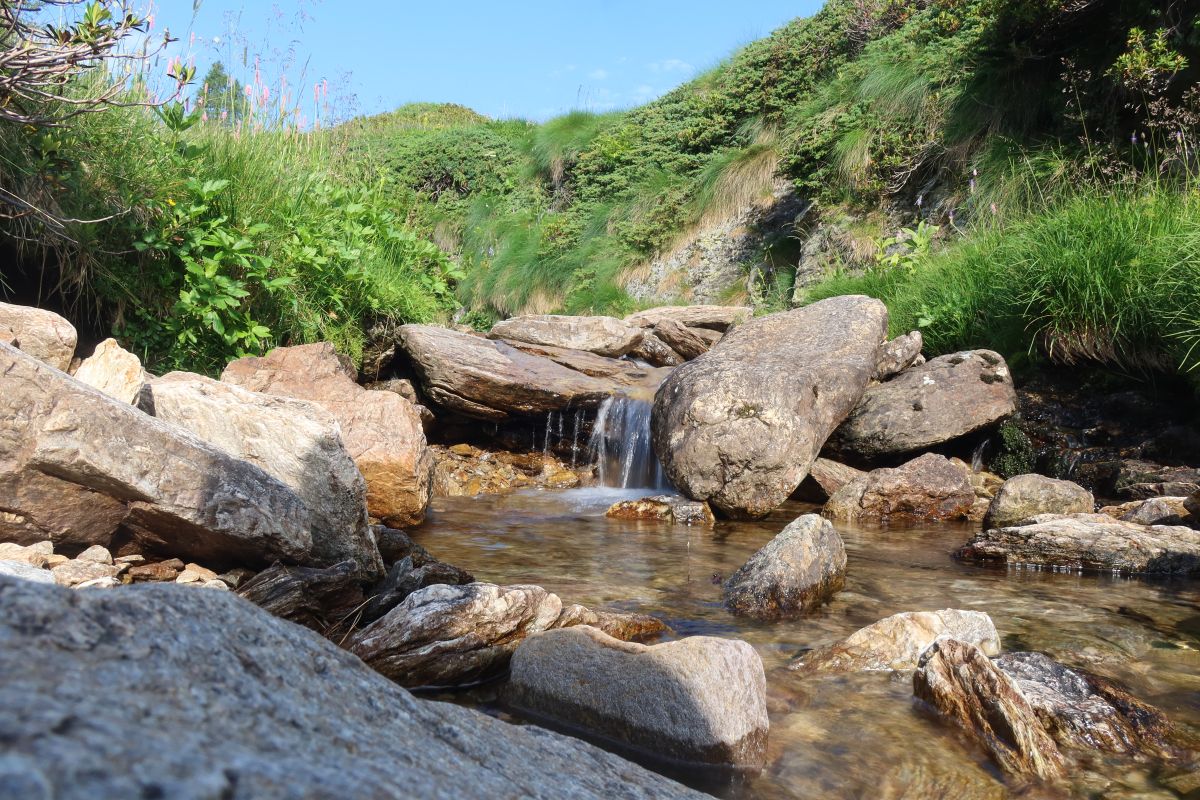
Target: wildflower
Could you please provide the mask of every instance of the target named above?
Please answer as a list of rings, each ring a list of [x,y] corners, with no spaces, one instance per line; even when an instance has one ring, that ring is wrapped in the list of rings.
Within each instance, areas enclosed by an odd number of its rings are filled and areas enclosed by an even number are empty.
[[[916,206],[920,209],[923,205],[923,194],[919,194],[916,199]]]
[[[969,191],[973,193],[976,188],[976,182],[975,178],[971,178],[969,182]]]
[[[996,203],[995,204],[994,202],[990,204],[990,210],[993,215],[997,215],[998,211]]]
[[[207,110],[205,109],[202,113],[201,117],[201,121],[203,122],[207,122],[208,120]]]
[[[167,198],[167,202],[169,206],[173,207],[176,206],[176,201],[172,198]]]
[[[1131,144],[1135,146],[1137,145],[1138,141],[1137,133],[1135,132],[1131,134]]]

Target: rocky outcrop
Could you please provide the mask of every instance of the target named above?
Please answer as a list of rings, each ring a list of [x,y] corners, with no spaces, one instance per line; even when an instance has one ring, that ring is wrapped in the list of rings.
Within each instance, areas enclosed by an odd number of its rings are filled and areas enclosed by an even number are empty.
[[[75,378],[123,402],[134,404],[138,402],[150,377],[143,368],[139,358],[134,354],[123,349],[115,339],[108,338],[99,344],[91,356],[83,360],[74,373]]]
[[[922,656],[913,680],[914,694],[931,705],[941,716],[969,732],[986,750],[999,767],[1010,774],[1033,776],[1047,781],[1065,776],[1067,766],[1066,760],[1040,722],[1036,711],[1014,680],[1004,673],[975,645],[951,639],[943,639],[933,643]]]
[[[663,495],[615,503],[607,509],[606,516],[616,519],[668,522],[685,525],[711,526],[715,524],[715,519],[707,504],[673,496]]]
[[[434,497],[475,496],[483,494],[503,494],[523,488],[565,489],[578,487],[589,471],[585,468],[578,472],[547,452],[516,453],[504,451],[490,451],[465,444],[457,444],[449,447],[431,446],[435,461],[433,492]]]
[[[1035,474],[1017,475],[1005,481],[994,497],[983,520],[985,528],[998,528],[1011,526],[1039,514],[1049,513],[1058,514],[1091,513],[1095,508],[1095,502],[1091,493],[1082,487],[1069,481],[1054,479]]]
[[[77,343],[77,334],[75,329],[67,320],[52,312],[36,308],[0,302],[0,342],[16,348],[38,360],[65,372],[69,369]]]
[[[92,544],[109,545],[119,528],[149,549],[205,562],[257,565],[273,562],[304,563],[312,560],[311,512],[289,487],[260,468],[236,458],[189,433],[104,394],[0,342],[0,466],[0,530],[0,537],[25,544],[48,539],[59,545],[81,549]]]
[[[496,323],[488,334],[489,338],[585,351],[613,358],[623,356],[635,349],[642,340],[643,332],[640,327],[611,317],[592,316],[530,315],[504,320]]]
[[[753,316],[753,309],[747,306],[687,305],[685,306],[663,306],[636,312],[625,317],[625,322],[645,328],[653,328],[662,322],[670,320],[692,328],[705,328],[723,333],[736,324],[748,321]]]
[[[1082,514],[1066,515],[1044,514],[1027,519],[1021,525],[982,531],[957,552],[957,556],[965,560],[1036,566],[1063,570],[1132,574],[1186,575],[1200,574],[1200,531],[1185,526],[1143,525],[1115,520],[1104,514]]]
[[[979,350],[962,352],[935,358],[920,366],[910,368],[888,381],[870,387],[831,440],[831,452],[858,460],[871,460],[923,451],[989,427],[1014,413],[1017,400],[1010,373],[1002,357],[993,351]]]
[[[1200,469],[1189,467],[1170,467],[1146,461],[1128,459],[1100,465],[1103,474],[1102,482],[1115,498],[1137,500],[1161,496],[1185,496],[1200,492]]]
[[[567,408],[594,408],[613,392],[613,382],[591,376],[506,344],[435,326],[406,324],[399,329],[399,345],[410,361],[419,378],[423,394],[441,407],[474,418],[499,421],[516,417],[540,416]]]
[[[746,642],[700,636],[651,646],[622,642],[586,625],[536,634],[525,640],[514,653],[505,700],[517,708],[653,754],[689,762],[725,764],[750,768],[763,766],[768,729],[763,663],[754,649]]]
[[[232,594],[172,585],[144,585],[106,592],[76,592],[0,578],[0,728],[5,731],[4,785],[14,797],[51,797],[67,800],[146,797],[221,797],[230,800],[280,800],[299,797],[438,798],[448,800],[491,797],[584,798],[697,796],[682,787],[584,743],[532,727],[515,727],[455,705],[418,700],[329,642],[300,627],[274,618]]]
[[[832,673],[871,670],[910,670],[916,668],[921,654],[932,644],[940,639],[951,638],[977,646],[987,655],[999,654],[1001,646],[1000,637],[990,617],[983,612],[947,609],[938,611],[904,612],[886,618],[859,630],[837,643],[805,653],[792,662],[788,669],[807,674]]]
[[[885,381],[909,368],[920,359],[923,346],[923,336],[919,330],[915,330],[884,343],[880,348],[875,377],[879,381]]]
[[[940,455],[928,453],[896,468],[876,469],[846,484],[831,496],[823,512],[837,520],[876,520],[880,521],[912,519],[923,520],[966,519],[976,498],[968,470]]]
[[[640,365],[631,360],[605,357],[587,351],[518,342],[503,342],[504,347],[508,345],[524,353],[541,357],[581,374],[604,380],[614,390],[618,387],[628,388],[645,387],[651,392],[661,383],[668,371]]]
[[[427,448],[420,415],[412,403],[396,393],[365,390],[356,383],[356,372],[348,361],[338,355],[330,343],[277,348],[265,357],[249,357],[233,361],[222,374],[222,381],[253,391],[313,401],[338,420],[343,442],[366,481],[369,513],[392,527],[420,523],[430,498],[433,460]]]
[[[708,351],[720,340],[722,335],[718,332],[709,329],[688,327],[675,320],[667,319],[658,323],[654,329],[654,334],[675,352],[685,361],[693,360]]]
[[[365,481],[342,441],[336,418],[315,403],[283,396],[257,393],[191,373],[175,372],[155,380],[149,388],[148,404],[156,417],[186,429],[233,456],[256,465],[288,485],[311,511],[313,554],[321,564],[334,564],[349,559],[358,565],[364,579],[373,580],[383,575],[383,564],[368,524]]]
[[[712,351],[674,370],[657,392],[652,418],[653,446],[672,483],[694,499],[709,501],[718,510],[734,517],[761,517],[783,502],[798,487],[828,436],[856,404],[875,370],[878,345],[886,331],[887,309],[878,301],[860,296],[844,296],[824,300],[804,308],[754,319],[732,329]]]
[[[652,331],[646,332],[641,343],[630,354],[633,358],[641,360],[655,367],[673,367],[683,363],[685,359],[668,345]]]
[[[736,571],[724,585],[724,603],[733,614],[768,620],[797,615],[812,610],[842,588],[846,566],[846,554],[843,541],[829,521],[811,513],[795,520]]]

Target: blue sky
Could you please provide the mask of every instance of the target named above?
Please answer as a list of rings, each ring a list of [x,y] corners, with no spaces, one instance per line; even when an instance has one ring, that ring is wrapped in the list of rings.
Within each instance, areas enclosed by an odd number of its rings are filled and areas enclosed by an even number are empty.
[[[328,79],[336,107],[358,114],[383,112],[410,101],[456,102],[495,117],[523,117],[541,120],[576,107],[600,111],[645,103],[713,65],[745,43],[765,35],[794,17],[813,14],[821,5],[819,0],[762,0],[743,4],[711,0],[602,0],[590,3],[538,0],[511,2],[399,2],[384,0],[202,0],[193,16],[193,0],[157,0],[153,9],[156,32],[166,25],[183,40],[172,50],[193,55],[201,73],[217,58],[247,77],[257,54],[263,79],[277,92],[281,74],[311,102],[313,84]]]

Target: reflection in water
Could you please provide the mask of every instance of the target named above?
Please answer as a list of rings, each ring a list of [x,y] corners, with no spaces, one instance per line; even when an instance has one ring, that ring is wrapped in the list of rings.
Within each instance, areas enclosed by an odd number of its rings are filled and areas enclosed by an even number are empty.
[[[768,768],[745,787],[703,787],[725,795],[751,798],[1005,798],[1009,791],[984,756],[955,732],[936,723],[913,701],[910,676],[879,673],[803,679],[783,669],[790,659],[805,648],[828,644],[881,618],[900,611],[954,608],[987,611],[993,618],[1008,650],[1032,649],[1126,683],[1139,698],[1157,705],[1177,722],[1200,727],[1200,590],[1195,583],[1165,583],[1101,576],[981,568],[956,562],[948,555],[969,536],[966,525],[886,529],[838,525],[850,556],[845,590],[812,616],[774,624],[734,619],[722,608],[720,583],[791,520],[812,508],[792,504],[760,522],[719,523],[716,530],[605,518],[604,509],[613,502],[647,495],[643,490],[588,489],[563,492],[525,492],[509,496],[437,499],[430,519],[413,537],[438,557],[468,569],[484,582],[540,584],[571,602],[660,616],[680,635],[707,634],[743,638],[757,647],[767,669],[771,730]],[[1099,763],[1072,776],[1077,792],[1152,792],[1166,773],[1161,766]]]

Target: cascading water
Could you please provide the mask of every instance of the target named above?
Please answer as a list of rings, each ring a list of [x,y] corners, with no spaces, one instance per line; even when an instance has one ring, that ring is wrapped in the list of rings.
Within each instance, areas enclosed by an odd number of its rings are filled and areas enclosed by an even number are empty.
[[[651,439],[650,424],[652,404],[644,400],[622,395],[613,395],[604,401],[598,411],[589,442],[589,449],[600,485],[621,488],[646,488],[663,491],[673,491],[653,450]]]

